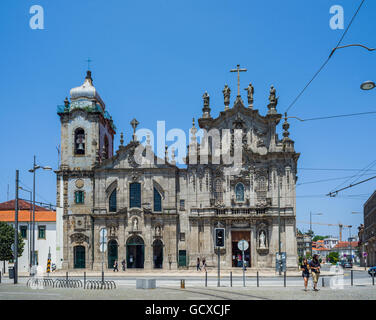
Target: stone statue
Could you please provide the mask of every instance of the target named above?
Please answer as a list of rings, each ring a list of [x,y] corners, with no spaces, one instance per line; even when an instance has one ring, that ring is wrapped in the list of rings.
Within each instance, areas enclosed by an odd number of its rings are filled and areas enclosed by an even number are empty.
[[[261,249],[265,249],[266,247],[266,243],[265,232],[262,230],[260,233],[260,237],[259,235],[260,241],[260,247]]]
[[[208,93],[206,91],[203,95],[203,97],[204,107],[208,107],[209,106],[210,98]]]
[[[254,88],[251,83],[250,83],[248,87],[244,89],[247,91],[248,103],[250,107],[253,105],[253,100]]]
[[[270,89],[270,94],[269,99],[270,103],[276,103],[276,90],[273,85],[272,85]]]
[[[228,107],[230,103],[230,96],[231,90],[226,83],[225,86],[222,92],[223,92],[224,99],[224,103],[226,107]]]
[[[156,236],[161,236],[161,230],[160,226],[157,226],[156,229]]]
[[[133,230],[136,230],[134,231],[138,230],[138,220],[136,217],[133,221]]]

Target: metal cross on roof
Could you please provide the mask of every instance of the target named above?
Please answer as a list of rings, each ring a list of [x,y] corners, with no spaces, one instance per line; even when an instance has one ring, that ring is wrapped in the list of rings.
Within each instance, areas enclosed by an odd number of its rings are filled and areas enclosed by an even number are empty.
[[[238,97],[240,97],[240,72],[245,72],[248,70],[246,69],[240,69],[240,65],[238,64],[236,69],[233,69],[229,71],[232,72],[237,72],[238,76]]]
[[[92,62],[92,61],[89,57],[86,61],[88,64],[88,70],[90,70],[90,62]]]

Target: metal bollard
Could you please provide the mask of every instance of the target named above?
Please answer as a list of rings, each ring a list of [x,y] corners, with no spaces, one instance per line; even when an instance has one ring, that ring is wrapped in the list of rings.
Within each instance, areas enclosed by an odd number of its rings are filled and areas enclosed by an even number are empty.
[[[104,271],[102,271],[102,283],[104,283]]]
[[[232,270],[230,273],[230,285],[232,288]]]
[[[68,281],[68,270],[66,273],[66,281]]]
[[[353,270],[349,271],[351,272],[351,286],[353,286]]]
[[[185,289],[185,280],[182,279],[181,282],[181,289]]]
[[[375,274],[376,273],[372,272],[372,285],[376,284],[374,282],[374,280]]]
[[[325,287],[325,284],[323,276],[322,279],[322,287]]]
[[[0,284],[1,282],[1,270],[0,272]]]
[[[205,271],[205,287],[207,287],[207,271]]]
[[[84,288],[86,288],[86,272],[84,272]]]
[[[259,273],[257,270],[257,287],[259,287]]]
[[[286,287],[286,270],[284,273],[284,287]]]

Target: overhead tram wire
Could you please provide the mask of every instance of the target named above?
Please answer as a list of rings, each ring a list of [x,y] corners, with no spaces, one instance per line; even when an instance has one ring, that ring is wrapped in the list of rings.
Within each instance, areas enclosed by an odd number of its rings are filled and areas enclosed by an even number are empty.
[[[293,105],[294,106],[297,101],[302,95],[309,86],[319,74],[323,69],[332,57],[335,50],[341,43],[348,31],[361,8],[365,0],[362,0],[358,8],[352,18],[349,24],[342,35],[334,49],[331,52],[331,53],[325,61],[318,70],[299,93],[297,96],[288,107],[285,112],[287,113],[290,109]]]
[[[358,113],[346,114],[338,115],[319,117],[304,119],[302,119],[298,117],[294,116],[289,116],[286,118],[294,118],[302,122],[318,120],[330,119],[335,118],[346,117],[362,115],[369,114],[376,114],[376,111],[371,111],[367,112]]]

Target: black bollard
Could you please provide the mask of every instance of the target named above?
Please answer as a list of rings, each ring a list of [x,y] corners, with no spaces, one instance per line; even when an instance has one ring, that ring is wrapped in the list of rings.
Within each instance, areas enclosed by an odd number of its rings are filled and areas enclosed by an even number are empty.
[[[1,270],[0,272],[0,284],[1,282]]]
[[[372,272],[372,285],[374,285],[374,282],[375,272]]]
[[[284,273],[284,287],[286,287],[286,270]]]
[[[257,270],[257,287],[259,287],[259,273]]]
[[[232,270],[230,273],[230,285],[232,288]]]
[[[207,287],[207,271],[205,271],[205,287]]]
[[[325,287],[325,284],[323,276],[322,279],[322,287]]]
[[[66,282],[68,282],[68,270],[66,273]]]
[[[351,272],[351,286],[353,286],[353,270],[349,271]]]
[[[86,272],[84,272],[84,288],[86,288]]]
[[[102,271],[102,283],[104,283],[104,271]]]

